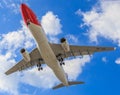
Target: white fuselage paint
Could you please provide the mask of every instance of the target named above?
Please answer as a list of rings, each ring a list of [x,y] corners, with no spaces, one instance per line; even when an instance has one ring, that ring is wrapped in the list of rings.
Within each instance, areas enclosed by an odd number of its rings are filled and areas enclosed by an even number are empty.
[[[62,67],[62,65],[61,67],[54,53],[49,44],[46,36],[44,31],[41,26],[34,24],[35,23],[30,23],[28,26],[28,27],[30,30],[35,40],[39,51],[42,57],[45,62],[53,71],[56,76],[64,85],[68,86],[69,85],[68,82],[67,77]]]

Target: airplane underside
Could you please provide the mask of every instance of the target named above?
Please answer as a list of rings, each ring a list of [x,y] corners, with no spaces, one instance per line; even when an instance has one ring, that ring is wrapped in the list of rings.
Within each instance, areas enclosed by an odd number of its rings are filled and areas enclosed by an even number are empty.
[[[21,48],[21,53],[23,57],[23,59],[19,61],[16,65],[11,68],[6,72],[4,73],[7,75],[11,74],[17,71],[21,71],[26,69],[35,65],[37,65],[39,71],[40,70],[44,69],[40,66],[43,64],[47,64],[53,71],[56,76],[60,81],[62,83],[52,88],[55,89],[60,88],[66,86],[74,85],[79,84],[83,84],[85,83],[81,81],[75,82],[77,81],[70,82],[72,81],[68,81],[68,77],[65,72],[62,66],[62,65],[66,64],[64,62],[64,58],[87,55],[90,55],[96,52],[108,51],[115,50],[115,48],[114,47],[110,47],[92,46],[85,46],[69,45],[66,39],[64,38],[63,37],[60,41],[60,44],[50,43],[49,42],[41,25],[37,18],[37,17],[34,13],[27,5],[23,4],[21,4],[21,11],[23,19],[26,25],[29,29],[33,37],[36,42],[37,47],[35,48],[29,53],[23,48],[22,50]],[[72,64],[74,64],[73,62]]]
[[[67,78],[65,73],[62,67],[62,65],[61,67],[53,51],[48,43],[48,41],[43,30],[40,26],[36,25],[31,22],[30,23],[28,26],[37,43],[38,49],[42,57],[45,62],[53,71],[56,76],[63,84],[67,86],[68,84]]]

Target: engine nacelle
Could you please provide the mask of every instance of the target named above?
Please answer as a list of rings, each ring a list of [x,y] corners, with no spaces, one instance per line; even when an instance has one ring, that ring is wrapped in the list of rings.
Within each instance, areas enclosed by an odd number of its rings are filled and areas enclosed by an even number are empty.
[[[30,56],[28,52],[23,48],[24,49],[20,49],[22,50],[20,51],[23,57],[23,58],[26,62],[30,62]]]
[[[69,52],[70,50],[69,44],[68,43],[66,39],[64,38],[63,38],[60,40],[61,44],[61,45],[65,52]]]

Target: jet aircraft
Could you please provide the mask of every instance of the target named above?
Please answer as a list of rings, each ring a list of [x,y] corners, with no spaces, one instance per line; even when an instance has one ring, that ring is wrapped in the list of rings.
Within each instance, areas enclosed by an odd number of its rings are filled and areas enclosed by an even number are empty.
[[[74,56],[79,56],[90,55],[96,52],[109,51],[114,50],[114,47],[110,47],[92,46],[85,46],[69,45],[66,39],[64,38],[60,39],[60,44],[50,43],[47,38],[43,28],[42,29],[42,25],[41,25],[33,11],[25,4],[21,4],[20,9],[21,9],[21,13],[24,21],[26,25],[29,29],[31,33],[32,34],[35,41],[36,41],[36,46],[38,46],[29,53],[24,49],[25,48],[21,49],[21,53],[23,57],[23,59],[14,66],[8,70],[5,74],[8,75],[17,71],[21,71],[26,69],[35,65],[37,66],[39,71],[43,69],[42,66],[42,64],[47,64],[52,70],[56,76],[60,81],[62,83],[52,88],[55,89],[66,86],[78,84],[82,84],[85,82],[79,81],[70,81],[68,80],[68,76],[65,72],[62,66],[63,65],[65,65],[64,60],[66,58]]]

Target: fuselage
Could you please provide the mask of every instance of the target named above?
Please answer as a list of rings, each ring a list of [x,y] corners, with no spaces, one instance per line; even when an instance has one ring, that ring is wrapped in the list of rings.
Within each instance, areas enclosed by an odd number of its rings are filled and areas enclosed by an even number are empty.
[[[28,26],[35,40],[39,51],[46,64],[50,67],[61,82],[63,82],[64,85],[68,85],[67,78],[65,73],[63,69],[60,65],[53,51],[50,46],[44,31],[43,31],[42,27],[41,27],[38,25],[36,25],[32,23],[31,22]]]
[[[22,4],[24,5],[21,5],[22,14],[26,24],[33,36],[36,42],[37,46],[38,49],[44,61],[53,71],[56,76],[64,85],[68,86],[68,82],[67,77],[62,67],[61,65],[60,67],[60,65],[56,57],[56,56],[53,51],[49,44],[48,40],[42,27],[36,19],[37,19],[35,15],[34,14],[31,9],[29,9],[26,5]],[[29,23],[26,21],[29,20]],[[31,17],[32,16],[34,17]]]

